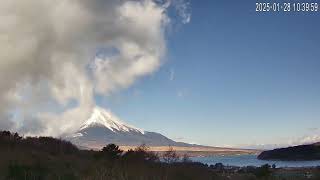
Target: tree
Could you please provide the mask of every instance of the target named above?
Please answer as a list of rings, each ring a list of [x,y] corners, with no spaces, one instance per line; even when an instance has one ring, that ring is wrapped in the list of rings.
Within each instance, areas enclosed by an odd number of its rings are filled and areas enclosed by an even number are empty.
[[[164,162],[169,163],[173,163],[178,161],[179,159],[179,157],[174,149],[170,146],[169,146],[168,150],[163,154],[163,158]]]
[[[130,161],[139,162],[147,161],[151,162],[155,162],[159,161],[159,157],[155,153],[150,151],[149,147],[148,147],[144,144],[141,145],[137,147],[133,150],[131,149],[126,152],[123,156],[123,158]]]
[[[22,138],[23,137],[19,136],[20,135],[16,132],[13,136],[15,140],[21,140]]]
[[[254,173],[256,176],[260,178],[261,177],[266,177],[270,176],[271,172],[270,167],[272,167],[268,164],[264,164],[266,165],[262,165],[262,166],[257,168]]]
[[[107,146],[103,147],[102,152],[104,155],[111,159],[115,159],[119,158],[122,155],[123,151],[119,148],[120,147],[114,144],[108,144]]]
[[[192,162],[189,155],[188,154],[184,154],[182,158],[182,162],[187,163]]]

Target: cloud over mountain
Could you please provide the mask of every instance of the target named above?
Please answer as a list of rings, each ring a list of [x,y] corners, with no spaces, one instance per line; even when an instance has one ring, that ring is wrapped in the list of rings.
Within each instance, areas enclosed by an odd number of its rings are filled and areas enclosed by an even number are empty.
[[[21,131],[26,134],[59,135],[66,131],[75,131],[87,119],[95,103],[93,98],[95,94],[107,95],[120,89],[128,87],[139,78],[155,71],[159,68],[166,51],[165,37],[166,29],[170,22],[167,12],[171,3],[183,18],[188,18],[182,22],[189,22],[190,16],[185,12],[187,5],[182,1],[166,1],[162,2],[149,0],[133,1],[103,0],[61,0],[57,1],[47,0],[30,0],[26,1],[14,0],[2,0],[0,8],[0,77],[0,128]]]

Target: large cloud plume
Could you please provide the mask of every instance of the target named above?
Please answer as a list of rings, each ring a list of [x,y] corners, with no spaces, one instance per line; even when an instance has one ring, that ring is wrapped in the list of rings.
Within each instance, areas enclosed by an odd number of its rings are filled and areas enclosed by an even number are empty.
[[[67,131],[75,131],[89,115],[95,103],[93,98],[96,93],[106,95],[118,90],[129,86],[142,76],[147,75],[157,70],[161,64],[166,51],[165,36],[166,28],[170,22],[167,11],[170,4],[174,4],[184,23],[190,21],[190,15],[182,12],[187,4],[182,1],[161,1],[144,0],[136,1],[114,0],[33,0],[24,1],[18,0],[2,0],[0,10],[0,128],[14,130],[33,135],[50,135],[57,136]]]

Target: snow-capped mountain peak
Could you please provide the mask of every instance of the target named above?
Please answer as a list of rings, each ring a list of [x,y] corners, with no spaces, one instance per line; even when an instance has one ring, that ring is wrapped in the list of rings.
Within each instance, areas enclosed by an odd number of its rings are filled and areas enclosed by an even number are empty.
[[[69,141],[81,147],[94,148],[100,148],[106,145],[111,143],[124,146],[138,146],[144,144],[151,146],[190,146],[189,144],[176,142],[166,137],[161,134],[154,132],[144,131],[133,126],[127,124],[111,113],[111,112],[100,107],[97,107],[92,110],[91,116],[83,124],[80,129],[72,134],[67,134],[64,138]]]
[[[97,126],[101,126],[109,129],[114,132],[128,132],[132,131],[139,132],[143,134],[144,134],[144,131],[133,126],[127,124],[123,122],[117,117],[111,113],[111,112],[99,107],[95,107],[89,119],[81,126],[80,130],[83,130],[87,128]]]

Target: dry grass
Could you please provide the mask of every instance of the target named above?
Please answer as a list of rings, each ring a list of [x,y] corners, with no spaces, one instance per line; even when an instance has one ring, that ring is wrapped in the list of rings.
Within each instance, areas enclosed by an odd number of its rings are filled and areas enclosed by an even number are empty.
[[[190,156],[201,156],[220,155],[228,155],[247,154],[257,154],[261,152],[262,151],[257,150],[239,149],[228,148],[212,147],[181,147],[173,146],[172,148],[179,154],[186,154]],[[169,148],[168,146],[151,146],[153,147],[149,147],[149,151],[159,152],[160,154],[163,152],[167,151]],[[127,151],[127,150],[136,148],[136,146],[120,146],[120,147],[123,151]]]
[[[179,155],[186,154],[190,156],[200,156],[221,155],[236,155],[253,154],[257,154],[261,153],[261,150],[240,149],[230,148],[217,147],[201,146],[188,147],[172,146],[172,147]],[[104,145],[98,143],[94,141],[90,141],[92,142],[88,142],[80,149],[86,149],[101,150]],[[160,153],[167,151],[170,148],[167,146],[149,146],[149,151]],[[134,149],[138,146],[120,146],[120,147],[123,151],[127,151],[130,149]],[[86,147],[90,147],[91,148],[86,148]]]

